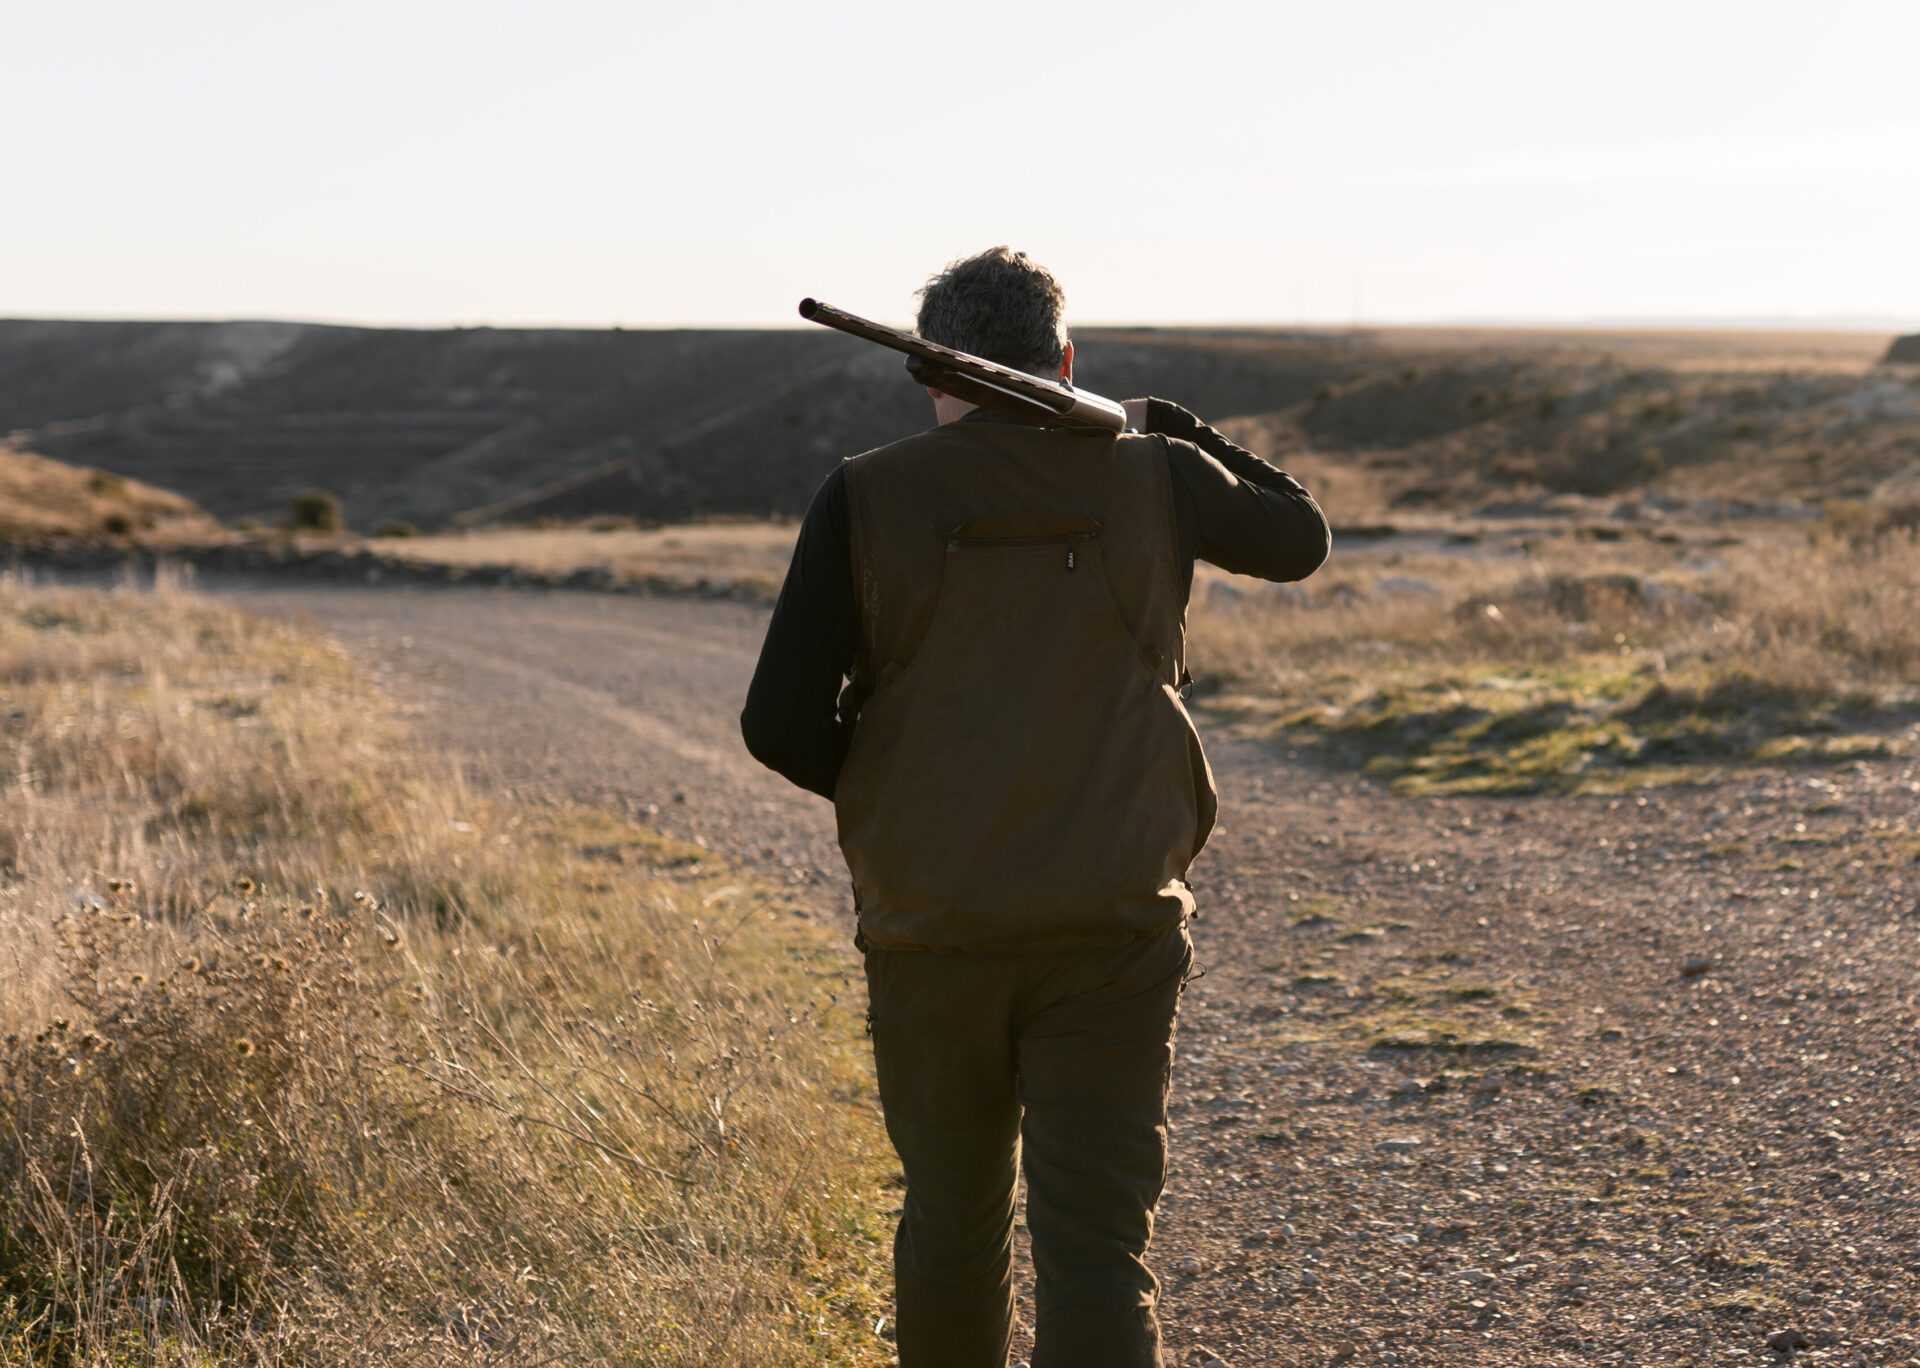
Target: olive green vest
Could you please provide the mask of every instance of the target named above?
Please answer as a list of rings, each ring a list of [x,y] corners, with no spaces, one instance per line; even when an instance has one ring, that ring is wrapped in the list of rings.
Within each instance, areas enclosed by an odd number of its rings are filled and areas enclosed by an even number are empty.
[[[884,948],[1023,949],[1124,942],[1178,925],[1194,907],[1184,877],[1211,830],[1217,805],[1212,775],[1178,691],[1184,670],[1185,596],[1164,438],[1050,431],[977,412],[963,420],[855,458],[845,466],[861,633],[851,696],[859,716],[834,796],[841,844],[849,863],[863,935]]]

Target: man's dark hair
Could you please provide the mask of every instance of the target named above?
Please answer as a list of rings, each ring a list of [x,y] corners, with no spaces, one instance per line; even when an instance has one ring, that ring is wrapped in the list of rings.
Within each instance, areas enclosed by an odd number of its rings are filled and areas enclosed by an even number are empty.
[[[949,264],[919,291],[920,307],[915,328],[922,338],[1005,365],[1051,378],[1063,362],[1068,338],[1064,320],[1065,293],[1055,276],[1031,258],[1002,245]]]

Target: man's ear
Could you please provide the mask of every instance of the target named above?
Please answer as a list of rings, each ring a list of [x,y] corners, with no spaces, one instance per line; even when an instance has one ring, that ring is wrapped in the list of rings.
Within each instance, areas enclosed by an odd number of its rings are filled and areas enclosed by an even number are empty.
[[[1070,341],[1065,344],[1064,349],[1060,375],[1061,381],[1071,384],[1072,380],[1074,353],[1073,345]]]

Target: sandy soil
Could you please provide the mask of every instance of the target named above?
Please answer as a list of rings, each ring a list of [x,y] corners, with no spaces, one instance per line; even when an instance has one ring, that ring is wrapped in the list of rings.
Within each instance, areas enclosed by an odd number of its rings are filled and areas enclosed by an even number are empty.
[[[1750,774],[1710,788],[1619,799],[1406,799],[1205,727],[1223,794],[1222,827],[1196,873],[1204,913],[1195,933],[1205,974],[1187,992],[1176,1081],[1173,1168],[1155,1242],[1172,1358],[1187,1363],[1577,1364],[1920,1363],[1920,1110],[1914,1086],[1920,921],[1920,772],[1910,758]],[[847,916],[828,807],[757,769],[739,748],[734,722],[766,613],[741,605],[471,590],[371,591],[272,588],[242,594],[257,610],[308,617],[369,660],[432,742],[461,757],[478,783],[617,806],[811,887],[822,919]]]

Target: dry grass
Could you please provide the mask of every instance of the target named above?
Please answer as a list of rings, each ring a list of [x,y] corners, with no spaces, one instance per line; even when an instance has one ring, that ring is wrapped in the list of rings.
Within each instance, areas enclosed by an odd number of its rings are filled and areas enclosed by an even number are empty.
[[[1523,560],[1440,558],[1390,565],[1351,555],[1314,589],[1213,595],[1195,607],[1192,653],[1212,707],[1253,732],[1389,778],[1408,792],[1585,791],[1702,779],[1733,765],[1853,758],[1902,750],[1916,715],[1913,681],[1920,676],[1920,538],[1896,527],[1876,537],[1765,541],[1708,564],[1664,563],[1654,572],[1650,551],[1569,547]]]
[[[739,520],[641,528],[624,519],[605,519],[595,523],[542,527],[505,527],[423,536],[381,538],[369,544],[381,553],[428,563],[465,566],[510,565],[548,574],[601,570],[614,581],[661,581],[686,585],[755,586],[770,600],[784,579],[798,530],[797,523]]]
[[[102,471],[67,465],[0,441],[0,544],[31,544],[57,538],[114,539],[152,545],[181,545],[218,535],[218,523],[196,505],[179,495]]]
[[[377,699],[333,649],[178,592],[66,592],[0,584],[0,717],[6,758],[0,812],[0,1361],[67,1364],[621,1361],[687,1365],[881,1362],[875,1269],[890,1165],[843,990],[849,960],[791,917],[781,897],[704,856],[594,811],[497,809],[411,758]]]

